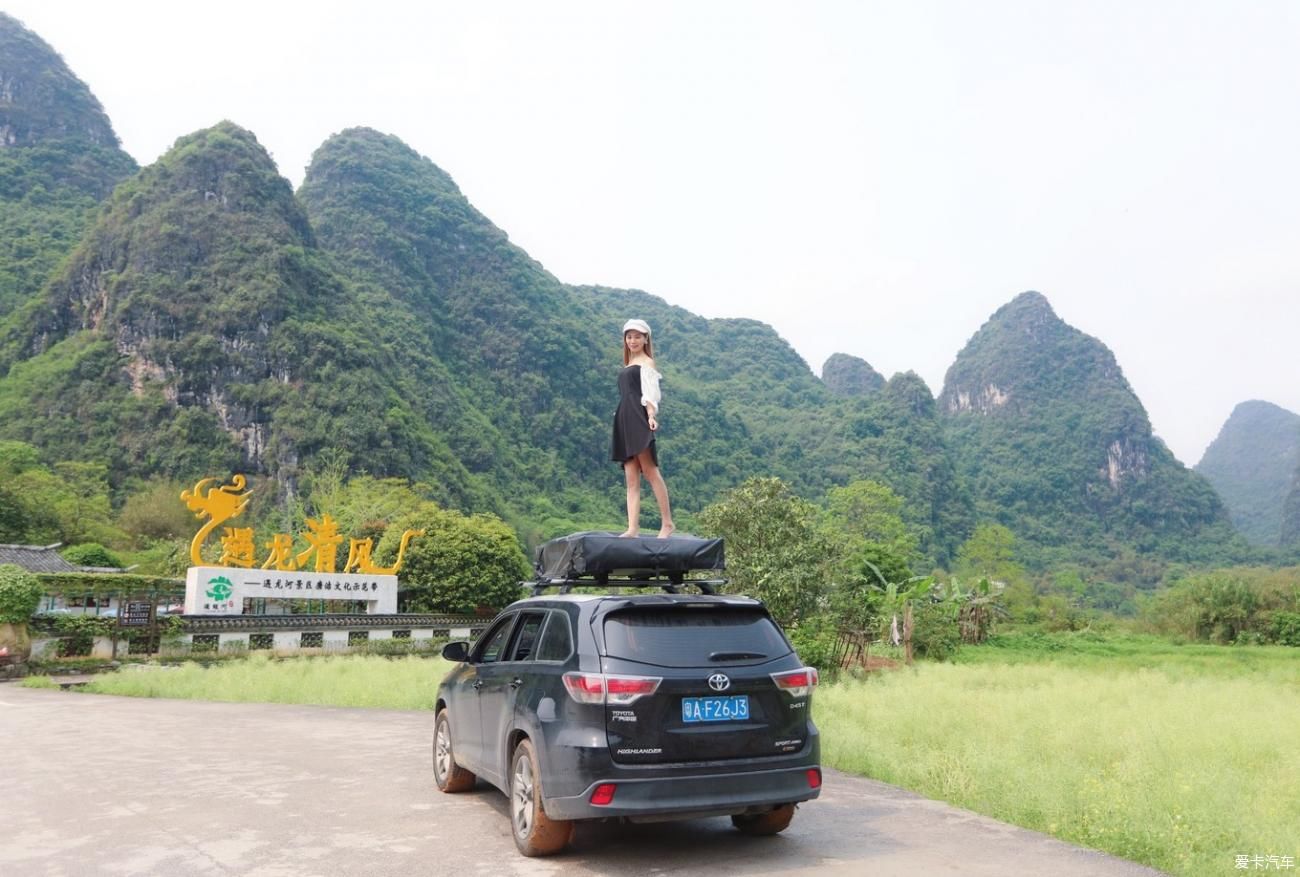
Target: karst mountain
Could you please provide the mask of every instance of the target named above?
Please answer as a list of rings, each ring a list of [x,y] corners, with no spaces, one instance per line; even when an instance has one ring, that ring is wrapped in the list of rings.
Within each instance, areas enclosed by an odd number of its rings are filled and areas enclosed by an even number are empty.
[[[1290,499],[1300,481],[1300,415],[1265,401],[1251,400],[1237,405],[1195,468],[1208,479],[1224,499],[1236,528],[1253,543],[1260,546],[1290,545],[1292,529],[1298,529],[1290,517],[1283,519],[1287,510],[1300,502],[1300,497]]]
[[[881,480],[905,498],[908,521],[920,536],[924,563],[946,567],[980,520],[1001,522],[1017,533],[1031,567],[1063,562],[1101,564],[1116,578],[1158,575],[1164,564],[1236,557],[1244,547],[1210,482],[1181,465],[1152,432],[1145,412],[1106,346],[1063,323],[1040,293],[1021,294],[992,316],[957,357],[938,396],[910,371],[885,380],[862,357],[836,353],[818,376],[770,326],[748,319],[706,319],[644,291],[567,285],[545,270],[465,198],[450,174],[391,134],[352,127],[320,145],[296,193],[253,133],[228,120],[183,136],[157,162],[140,169],[120,148],[103,108],[50,47],[12,18],[0,17],[0,424],[0,437],[33,443],[49,459],[105,462],[120,494],[155,474],[186,480],[238,471],[257,476],[281,498],[298,496],[323,458],[369,474],[417,479],[449,506],[501,514],[529,541],[575,529],[616,526],[622,515],[623,479],[608,454],[622,322],[632,315],[649,320],[665,379],[660,456],[684,520],[751,475],[778,475],[810,499],[857,479]]]

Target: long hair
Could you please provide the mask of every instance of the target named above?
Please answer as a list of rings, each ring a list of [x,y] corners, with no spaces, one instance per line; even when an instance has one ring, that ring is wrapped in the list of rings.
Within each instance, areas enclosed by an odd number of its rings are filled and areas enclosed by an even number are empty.
[[[645,354],[653,360],[654,357],[650,335],[645,335],[643,350]],[[624,367],[628,365],[630,361],[630,353],[626,341],[626,333],[624,333],[623,356]]]

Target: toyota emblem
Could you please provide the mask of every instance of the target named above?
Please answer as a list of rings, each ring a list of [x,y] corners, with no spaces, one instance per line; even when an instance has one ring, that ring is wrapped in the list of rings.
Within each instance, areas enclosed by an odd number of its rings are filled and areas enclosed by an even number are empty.
[[[716,673],[708,677],[707,681],[710,688],[719,692],[724,691],[730,687],[730,679],[724,674],[720,673]]]

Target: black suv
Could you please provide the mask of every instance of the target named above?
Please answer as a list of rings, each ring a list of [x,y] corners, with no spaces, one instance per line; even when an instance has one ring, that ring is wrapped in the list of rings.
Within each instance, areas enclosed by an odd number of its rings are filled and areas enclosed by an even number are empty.
[[[450,643],[442,655],[460,663],[441,684],[437,698],[432,764],[437,785],[444,793],[469,790],[479,776],[507,794],[517,848],[527,857],[558,852],[571,839],[575,820],[621,818],[636,821],[727,815],[742,833],[774,834],[788,827],[797,803],[818,797],[820,789],[819,739],[809,711],[817,670],[804,666],[762,604],[747,597],[666,593],[617,596],[562,594],[527,598],[506,608],[473,644]]]

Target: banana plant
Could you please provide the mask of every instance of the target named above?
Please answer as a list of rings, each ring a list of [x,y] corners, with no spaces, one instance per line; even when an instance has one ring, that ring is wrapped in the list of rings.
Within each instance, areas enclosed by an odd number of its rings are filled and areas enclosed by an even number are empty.
[[[934,595],[941,602],[952,603],[956,608],[956,615],[962,642],[969,644],[979,644],[987,639],[996,621],[1009,615],[1000,601],[1006,587],[1005,583],[982,577],[976,584],[965,589],[956,578],[936,586]]]
[[[933,576],[912,576],[900,582],[889,582],[877,566],[868,560],[864,562],[878,580],[879,584],[872,583],[872,588],[878,592],[881,604],[882,616],[890,618],[890,637],[894,644],[903,646],[905,661],[908,665],[913,663],[912,637],[913,627],[913,606],[916,601],[929,598],[935,583]],[[899,628],[900,617],[902,625],[901,632]]]

